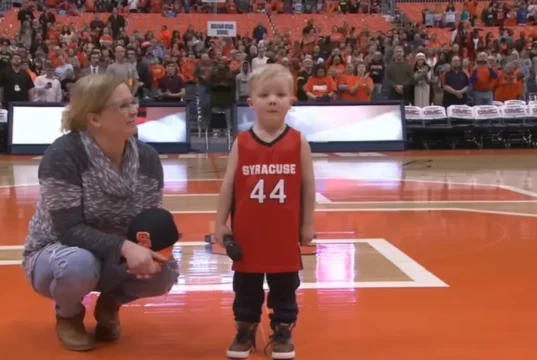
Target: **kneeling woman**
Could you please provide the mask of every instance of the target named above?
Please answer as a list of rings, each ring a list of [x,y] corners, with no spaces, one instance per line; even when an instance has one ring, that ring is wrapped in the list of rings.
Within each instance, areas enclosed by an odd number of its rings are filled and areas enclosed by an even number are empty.
[[[36,212],[30,224],[23,255],[23,267],[27,278],[36,292],[55,301],[56,331],[59,339],[68,350],[85,351],[94,349],[94,340],[115,341],[120,335],[118,314],[120,306],[140,298],[166,294],[176,282],[178,275],[177,263],[171,260],[161,267],[158,262],[167,260],[147,249],[125,239],[130,220],[145,208],[162,206],[163,172],[159,156],[153,148],[135,139],[137,107],[129,88],[122,80],[109,75],[96,75],[81,78],[72,90],[71,101],[62,118],[62,129],[69,132],[59,138],[46,150],[38,170],[40,193]],[[97,321],[94,338],[87,333],[83,323],[85,310],[81,300],[92,291],[100,291],[94,314]]]

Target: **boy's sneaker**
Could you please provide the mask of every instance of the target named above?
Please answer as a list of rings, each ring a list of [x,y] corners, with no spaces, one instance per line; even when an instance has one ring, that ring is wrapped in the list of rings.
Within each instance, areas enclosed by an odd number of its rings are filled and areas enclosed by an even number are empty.
[[[237,329],[237,333],[235,338],[233,342],[227,351],[227,357],[233,359],[246,359],[249,357],[251,349],[256,347],[255,341],[256,339],[256,332],[258,324],[256,323],[238,322],[236,323]]]
[[[283,359],[295,359],[295,352],[294,345],[292,341],[292,336],[291,332],[294,327],[294,324],[287,324],[279,323],[272,326],[273,331],[273,335],[271,336],[272,344],[272,359],[278,360]]]

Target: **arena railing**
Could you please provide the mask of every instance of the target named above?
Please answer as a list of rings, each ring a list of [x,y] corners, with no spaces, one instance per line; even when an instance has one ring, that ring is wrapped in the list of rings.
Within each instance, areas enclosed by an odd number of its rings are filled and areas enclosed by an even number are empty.
[[[405,118],[408,125],[417,126],[429,126],[433,125],[458,126],[470,125],[481,126],[485,124],[507,125],[526,124],[526,123],[537,124],[537,101],[533,100],[528,102],[521,100],[511,100],[504,102],[500,102],[496,101],[491,105],[470,106],[466,105],[452,105],[446,108],[439,106],[429,106],[420,108],[415,106],[405,106]]]

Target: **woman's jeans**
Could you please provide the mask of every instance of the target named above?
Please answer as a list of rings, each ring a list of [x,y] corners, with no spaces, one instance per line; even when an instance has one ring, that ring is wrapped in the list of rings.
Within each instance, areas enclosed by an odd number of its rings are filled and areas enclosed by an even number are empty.
[[[82,300],[89,292],[96,291],[112,295],[120,305],[128,303],[141,298],[157,296],[168,293],[176,282],[179,275],[176,260],[171,260],[163,267],[162,271],[149,279],[139,279],[128,273],[126,264],[108,263],[100,261],[89,251],[77,247],[61,246],[54,246],[43,249],[36,261],[33,273],[32,286],[38,293],[55,301],[56,305],[56,314],[61,317],[68,318],[75,316],[83,310]]]

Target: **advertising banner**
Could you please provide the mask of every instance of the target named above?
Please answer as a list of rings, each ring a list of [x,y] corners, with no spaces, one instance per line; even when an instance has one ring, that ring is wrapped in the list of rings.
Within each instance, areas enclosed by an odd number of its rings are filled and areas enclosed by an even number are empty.
[[[404,123],[404,109],[398,101],[393,103],[347,104],[300,104],[291,108],[286,117],[286,123],[290,126],[301,132],[311,145],[314,151],[364,151],[403,150],[406,137]],[[252,109],[246,105],[239,105],[236,111],[236,130],[240,132],[250,129],[256,121],[256,116]]]
[[[61,119],[64,109],[64,105],[58,104],[38,104],[27,103],[23,104],[14,104],[9,112],[9,116],[11,120],[10,135],[11,154],[40,154],[59,137],[63,135],[61,128]],[[176,106],[162,105],[140,106],[137,119],[138,135],[139,139],[152,145],[160,152],[176,153],[188,151],[188,123],[186,117],[185,106]]]

